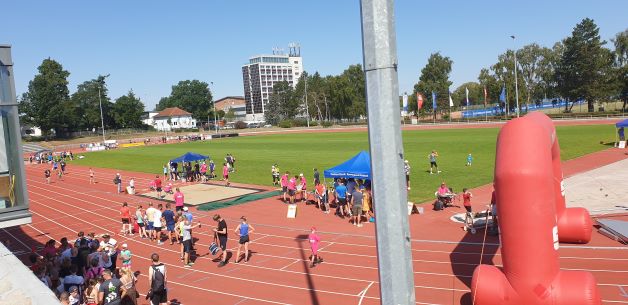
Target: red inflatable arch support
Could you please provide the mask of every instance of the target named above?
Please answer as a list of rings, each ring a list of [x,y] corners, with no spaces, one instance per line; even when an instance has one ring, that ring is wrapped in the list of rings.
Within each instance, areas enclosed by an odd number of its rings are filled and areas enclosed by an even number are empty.
[[[588,242],[591,234],[591,222],[587,211],[583,209],[565,209],[564,193],[561,191],[562,173],[560,162],[560,151],[554,127],[550,119],[542,113],[537,112],[509,122],[501,130],[498,137],[495,170],[495,189],[500,231],[503,272],[494,266],[479,265],[474,272],[472,280],[472,297],[475,305],[496,305],[500,304],[525,305],[591,305],[602,304],[594,277],[588,272],[559,270],[558,241],[571,242]]]

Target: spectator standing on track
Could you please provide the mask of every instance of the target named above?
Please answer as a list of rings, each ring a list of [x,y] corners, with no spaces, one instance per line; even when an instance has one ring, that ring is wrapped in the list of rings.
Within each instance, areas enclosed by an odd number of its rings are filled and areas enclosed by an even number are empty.
[[[137,223],[139,227],[139,230],[140,238],[143,239],[147,238],[146,230],[145,225],[146,227],[144,211],[142,205],[140,204],[136,210],[135,214],[135,218]]]
[[[338,179],[337,182],[338,184],[335,188],[335,196],[337,200],[336,216],[337,215],[343,217],[345,217],[345,213],[347,208],[347,188],[348,187],[344,186],[342,179]]]
[[[358,188],[355,188],[353,193],[351,197],[352,221],[354,225],[358,227],[362,227],[361,220],[362,209],[363,201],[363,195],[362,191]]]
[[[129,189],[129,193],[134,194],[135,194],[135,180],[133,176],[129,181],[129,185],[128,186],[130,190]]]
[[[154,215],[156,210],[153,206],[153,205],[152,201],[148,203],[148,207],[146,210],[146,217],[147,223],[146,230],[148,231],[148,235],[150,240],[153,241],[155,237],[154,226]]]
[[[122,289],[121,300],[120,305],[137,305],[137,299],[139,296],[136,289],[135,284],[137,280],[131,268],[119,268],[120,276],[120,280],[122,285]]]
[[[300,175],[300,184],[301,200],[307,202],[307,181],[302,172]]]
[[[165,195],[162,197],[162,182],[158,175],[157,175],[154,181],[155,183],[155,189],[157,192],[157,194],[158,198],[162,198],[166,196]]]
[[[430,162],[430,174],[433,174],[433,168],[436,168],[437,174],[442,172],[438,169],[437,160],[437,159],[439,156],[437,152],[438,151],[433,150],[428,156],[428,158]]]
[[[311,230],[310,234],[308,235],[308,239],[310,244],[311,250],[311,254],[310,261],[311,259],[310,268],[316,267],[315,266],[323,261],[321,257],[318,255],[318,251],[320,242],[320,237],[317,233],[315,227],[312,227]]]
[[[92,168],[90,166],[89,171],[89,178],[90,184],[94,184],[95,182],[94,172]]]
[[[287,185],[289,198],[290,205],[291,204],[295,203],[296,189],[297,187],[296,182],[298,178],[296,175],[288,181],[288,187]]]
[[[168,171],[169,167],[168,164],[165,164],[163,167],[163,178],[165,182],[168,178]]]
[[[103,273],[103,277],[105,281],[100,285],[99,290],[98,299],[100,304],[105,305],[120,305],[121,289],[121,282],[117,279],[112,277],[112,272],[109,270],[105,270]]]
[[[281,180],[280,183],[282,188],[283,198],[283,202],[286,202],[287,199],[286,196],[288,192],[288,185],[289,177],[289,173],[287,170],[285,174],[281,176]]]
[[[131,261],[132,257],[132,253],[131,252],[128,248],[128,246],[125,242],[123,245],[122,243],[122,249],[120,252],[120,258],[122,262],[122,265],[123,269],[126,268],[131,269],[132,267]]]
[[[151,301],[151,305],[167,305],[168,300],[167,293],[167,272],[166,268],[164,264],[160,263],[159,256],[156,252],[151,255],[152,265],[149,267],[148,274],[149,281],[148,286],[150,287],[152,296],[148,297]]]
[[[176,222],[175,219],[175,213],[172,211],[170,203],[166,203],[166,209],[163,213],[163,218],[165,221],[166,228],[168,236],[168,240],[169,240],[171,245],[173,245],[176,240],[175,227]]]
[[[120,211],[122,226],[121,233],[125,235],[129,235],[133,236],[132,230],[130,209],[129,209],[127,202],[124,202],[121,207]]]
[[[194,263],[190,261],[190,254],[192,250],[192,238],[191,231],[193,227],[190,221],[184,218],[182,229],[182,237],[183,255],[184,267],[191,267]],[[201,222],[194,227],[201,227]]]
[[[105,244],[105,248],[108,248],[107,253],[111,260],[111,266],[110,270],[115,271],[116,267],[116,262],[118,255],[118,244],[116,240],[112,238],[107,234],[106,234],[101,237],[103,237],[103,241]]]
[[[117,193],[122,193],[122,181],[121,177],[119,173],[118,172],[113,180],[117,187]]]
[[[229,180],[229,166],[228,168],[227,163],[223,163],[223,178],[225,182],[225,186],[229,187],[228,186],[230,185]]]
[[[316,183],[315,190],[315,195],[318,207],[322,212],[321,203],[323,203],[325,207],[325,211],[323,211],[327,214],[329,214],[329,204],[327,198],[327,191],[325,185],[319,182],[320,183]]]
[[[220,253],[220,257],[221,259],[218,265],[220,267],[226,265],[227,255],[227,243],[228,237],[227,226],[226,222],[219,214],[215,214],[212,219],[218,223],[218,227],[213,229],[215,236],[219,243]]]
[[[44,173],[45,179],[47,184],[50,184],[51,171],[49,169],[45,169]]]
[[[157,245],[163,245],[163,243],[161,239],[162,223],[162,214],[163,206],[162,204],[158,204],[158,206],[154,213],[153,218],[153,229],[155,233],[155,237],[157,240]]]
[[[174,190],[176,190],[173,196],[174,197],[175,205],[175,209],[176,211],[180,211],[183,210],[184,204],[184,195],[180,190],[178,187]]]
[[[236,227],[235,232],[239,237],[239,243],[237,253],[235,260],[235,263],[238,263],[240,259],[240,253],[243,246],[244,246],[244,262],[248,262],[249,258],[249,248],[248,248],[250,241],[250,235],[254,230],[253,226],[249,225],[245,216],[240,217],[241,223]]]

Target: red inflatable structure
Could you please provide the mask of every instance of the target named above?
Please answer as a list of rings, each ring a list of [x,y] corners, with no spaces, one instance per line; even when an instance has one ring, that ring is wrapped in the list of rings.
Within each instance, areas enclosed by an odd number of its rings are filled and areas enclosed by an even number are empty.
[[[507,123],[501,130],[498,137],[494,182],[500,231],[503,271],[492,265],[480,265],[474,271],[472,281],[472,297],[475,305],[499,305],[503,304],[520,305],[591,305],[602,304],[593,274],[587,272],[559,270],[559,242],[586,243],[591,239],[592,225],[588,212],[581,208],[566,208],[558,141],[552,121],[545,115],[539,112],[534,112],[522,118],[515,119]]]

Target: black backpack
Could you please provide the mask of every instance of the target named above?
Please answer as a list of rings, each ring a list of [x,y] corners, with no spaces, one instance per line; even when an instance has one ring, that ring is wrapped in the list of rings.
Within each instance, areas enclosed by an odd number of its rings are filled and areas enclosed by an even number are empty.
[[[434,204],[434,210],[437,211],[443,210],[444,206],[443,202],[441,200],[437,200]]]
[[[165,275],[160,271],[159,266],[163,266],[163,264],[158,264],[160,265],[153,265],[152,267],[153,271],[152,280],[151,290],[154,292],[160,292],[165,290]]]

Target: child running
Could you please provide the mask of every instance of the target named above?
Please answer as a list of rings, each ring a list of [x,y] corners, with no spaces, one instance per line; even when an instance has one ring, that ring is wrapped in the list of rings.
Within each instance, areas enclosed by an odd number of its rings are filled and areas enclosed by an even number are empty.
[[[312,254],[311,255],[311,259],[310,268],[312,268],[323,261],[323,259],[318,255],[318,251],[320,242],[320,238],[318,234],[316,232],[316,228],[312,226],[311,231],[311,232],[308,237],[309,242],[311,247]]]
[[[90,179],[89,177],[90,184],[94,184],[95,182],[94,176],[94,172],[92,168],[90,166],[89,171],[89,175]]]
[[[47,168],[44,172],[45,178],[47,184],[50,184],[51,171],[48,169]]]
[[[228,168],[227,163],[223,163],[223,178],[225,182],[225,186],[229,187],[228,186],[230,185],[229,178],[229,166]]]
[[[248,224],[245,216],[240,217],[241,223],[235,228],[235,233],[239,235],[239,243],[237,253],[235,260],[235,263],[238,263],[240,260],[240,251],[244,245],[244,262],[248,262],[249,258],[249,252],[248,247],[250,240],[249,234],[253,232],[254,228]]]
[[[473,159],[472,154],[469,153],[467,157],[467,161],[466,166],[471,166],[472,164]]]

